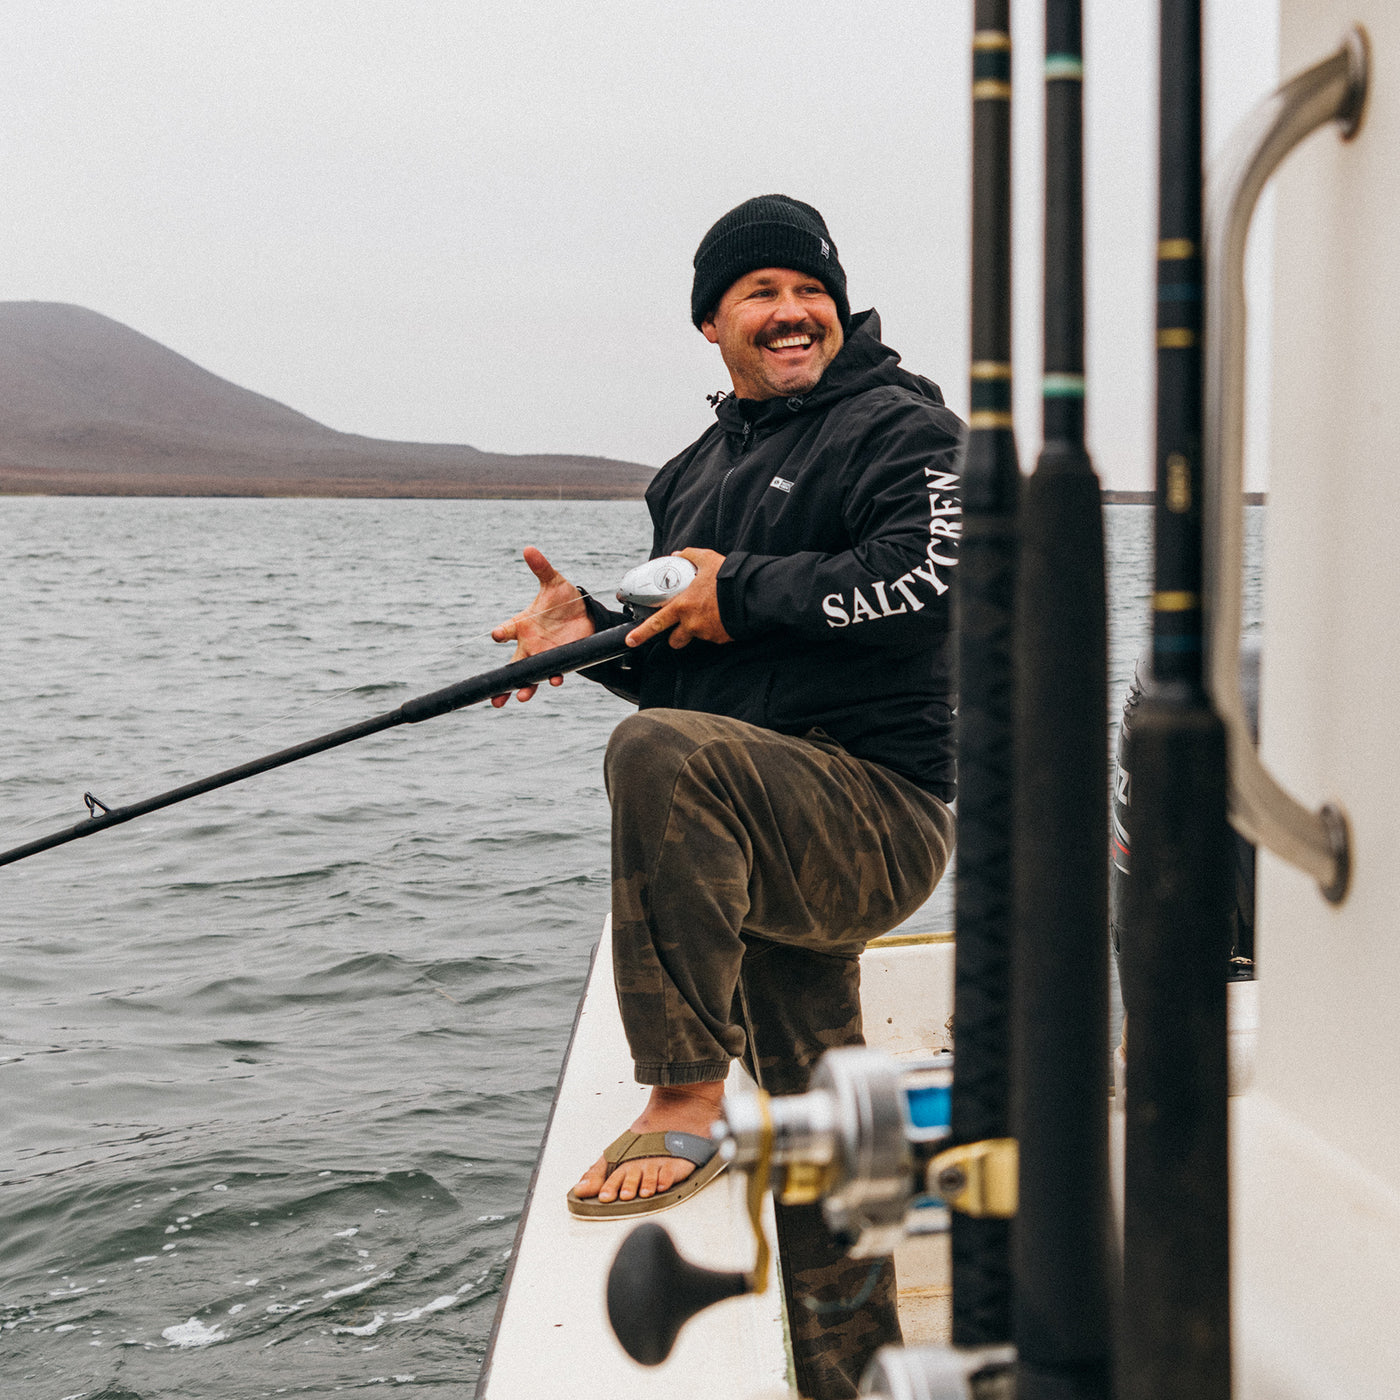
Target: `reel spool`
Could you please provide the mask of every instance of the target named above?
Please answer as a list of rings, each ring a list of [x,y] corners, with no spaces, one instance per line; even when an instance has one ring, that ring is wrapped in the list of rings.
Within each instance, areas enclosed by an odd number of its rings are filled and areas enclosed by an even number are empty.
[[[1014,1143],[988,1143],[948,1149],[952,1055],[901,1065],[874,1049],[854,1047],[827,1052],[818,1064],[808,1093],[771,1098],[761,1090],[727,1094],[714,1133],[725,1161],[748,1175],[748,1206],[757,1244],[755,1267],[745,1272],[710,1271],[684,1261],[662,1226],[647,1223],[628,1235],[614,1261],[608,1280],[608,1313],[616,1337],[633,1359],[650,1366],[665,1361],[685,1321],[714,1302],[766,1288],[770,1249],[761,1225],[760,1208],[770,1185],[783,1205],[821,1203],[826,1224],[854,1258],[887,1255],[906,1236],[947,1231],[950,1205],[976,1213],[1014,1213]]]

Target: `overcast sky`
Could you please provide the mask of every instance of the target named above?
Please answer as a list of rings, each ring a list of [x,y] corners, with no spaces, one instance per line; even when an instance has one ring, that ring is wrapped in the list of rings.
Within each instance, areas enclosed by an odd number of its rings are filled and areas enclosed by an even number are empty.
[[[659,465],[710,421],[704,394],[727,383],[716,353],[688,323],[691,256],[709,224],[744,197],[777,190],[822,209],[848,274],[853,308],[878,307],[889,343],[966,411],[969,1],[557,0],[8,0],[0,79],[6,197],[0,213],[0,299],[67,300],[124,321],[217,373],[341,429],[400,439],[459,442],[494,451],[596,453]],[[1087,9],[1091,444],[1107,485],[1149,486],[1154,222],[1156,7],[1147,0],[1088,0]],[[1038,442],[1040,4],[1017,0],[1017,422],[1026,465]],[[1215,138],[1276,79],[1276,29],[1267,0],[1216,0],[1211,114]]]

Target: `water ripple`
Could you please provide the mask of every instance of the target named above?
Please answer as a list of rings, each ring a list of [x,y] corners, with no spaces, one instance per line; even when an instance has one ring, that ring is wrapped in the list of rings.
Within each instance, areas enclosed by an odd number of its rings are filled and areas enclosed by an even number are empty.
[[[416,1396],[461,1400],[478,1367],[587,960],[608,902],[608,817],[600,770],[607,735],[626,707],[573,677],[525,706],[481,707],[365,740],[39,856],[0,872],[0,970],[8,1009],[0,1046],[0,1367],[6,1400],[230,1400],[279,1391],[329,1396],[411,1377]],[[14,842],[79,820],[83,790],[127,802],[353,721],[502,661],[485,632],[533,592],[518,549],[536,542],[568,575],[607,593],[650,539],[641,503],[179,500],[2,498],[13,551],[0,577],[0,605],[11,625],[0,675],[0,830]],[[1123,683],[1142,637],[1150,511],[1121,508],[1108,521],[1120,580],[1113,620],[1114,674]],[[947,894],[927,922],[947,927]]]

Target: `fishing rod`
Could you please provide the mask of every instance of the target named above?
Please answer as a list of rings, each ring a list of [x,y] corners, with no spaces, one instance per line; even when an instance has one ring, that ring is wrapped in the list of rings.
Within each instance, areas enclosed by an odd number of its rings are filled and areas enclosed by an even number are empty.
[[[686,588],[697,573],[688,560],[666,555],[627,572],[616,595],[632,620],[579,640],[485,672],[412,699],[392,710],[126,806],[110,807],[89,793],[83,795],[90,814],[89,819],[0,853],[0,865],[9,864],[216,789],[403,724],[415,724],[565,674],[609,661],[628,653],[626,638],[633,628]]]
[[[976,0],[972,52],[972,224],[970,430],[961,483],[963,514],[957,601],[959,696],[955,983],[957,1056],[951,1095],[951,1140],[962,1145],[1010,1138],[1010,987],[1013,778],[1013,632],[1017,554],[1016,517],[1020,479],[1012,416],[1011,315],[1011,67],[1010,0]],[[952,1341],[958,1347],[979,1347],[1007,1343],[1012,1337],[1009,1219],[954,1212],[951,1217]]]
[[[1107,1400],[1111,1385],[1110,1237],[1107,1098],[1108,927],[1107,627],[1101,488],[1085,447],[1082,95],[1082,29],[1080,0],[1047,0],[1045,15],[1045,176],[1043,448],[1022,495],[1017,603],[1016,778],[1013,992],[1013,1119],[1019,1144],[1019,1206],[1013,1235],[1014,1319],[1018,1400]]]
[[[1228,1078],[1226,980],[1233,899],[1233,840],[1227,818],[1226,730],[1205,689],[1202,614],[1202,506],[1203,378],[1202,17],[1200,0],[1161,0],[1155,549],[1151,678],[1136,712],[1127,744],[1131,859],[1121,960],[1127,1019],[1127,1075],[1121,1388],[1126,1400],[1226,1400],[1231,1390],[1229,1281]]]

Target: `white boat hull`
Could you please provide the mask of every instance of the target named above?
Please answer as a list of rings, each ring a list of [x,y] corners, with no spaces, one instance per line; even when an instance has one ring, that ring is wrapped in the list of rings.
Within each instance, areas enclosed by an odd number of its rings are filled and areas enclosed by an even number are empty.
[[[605,925],[574,1028],[477,1394],[487,1400],[534,1400],[566,1383],[571,1400],[673,1397],[703,1383],[704,1393],[749,1400],[792,1395],[781,1289],[773,1266],[766,1293],[725,1301],[688,1322],[666,1364],[650,1369],[634,1363],[617,1345],[605,1315],[605,1280],[618,1246],[640,1220],[600,1221],[574,1219],[567,1211],[564,1195],[605,1144],[637,1116],[648,1092],[632,1080],[630,1059],[613,992],[609,926]],[[952,992],[952,942],[945,934],[873,944],[862,961],[862,999],[868,1041],[898,1057],[948,1048]],[[644,1218],[664,1224],[684,1257],[706,1267],[730,1270],[750,1267],[755,1253],[742,1175],[726,1172],[680,1208]],[[946,1237],[906,1242],[897,1255],[902,1322],[909,1342],[947,1340],[949,1287]],[[765,1227],[773,1239],[771,1200],[765,1207]]]

